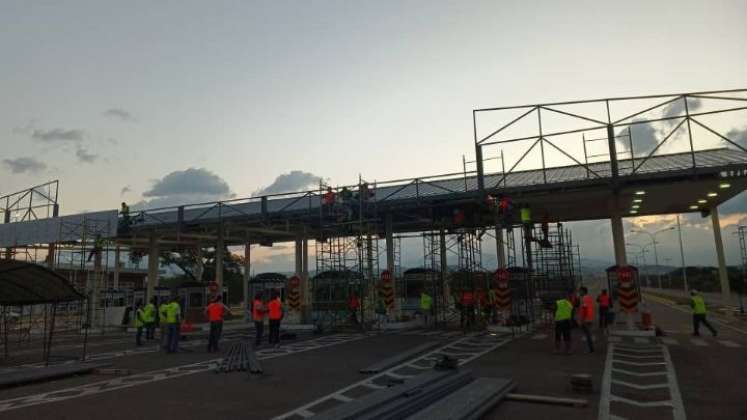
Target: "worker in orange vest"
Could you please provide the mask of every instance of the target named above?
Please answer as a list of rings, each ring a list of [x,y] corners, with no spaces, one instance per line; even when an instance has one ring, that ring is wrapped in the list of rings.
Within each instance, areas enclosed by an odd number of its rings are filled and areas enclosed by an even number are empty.
[[[279,293],[273,290],[271,299],[268,303],[269,323],[269,342],[277,347],[280,343],[279,333],[280,329],[280,324],[283,317],[283,311],[282,304]]]
[[[264,327],[264,318],[267,310],[262,300],[262,292],[256,293],[253,301],[251,310],[252,314],[252,318],[255,326],[255,346],[261,345]]]
[[[579,314],[579,320],[580,326],[585,336],[589,353],[594,353],[593,340],[590,331],[591,326],[593,322],[594,306],[593,298],[588,293],[588,289],[585,287],[580,287],[581,303]]]
[[[608,323],[608,317],[611,301],[606,289],[603,289],[600,294],[597,298],[597,302],[599,306],[599,328],[606,332]]]
[[[222,298],[219,294],[213,300],[204,310],[210,324],[210,328],[208,346],[208,352],[218,352],[219,350],[218,345],[222,331],[224,318],[227,311],[226,307],[222,302]]]

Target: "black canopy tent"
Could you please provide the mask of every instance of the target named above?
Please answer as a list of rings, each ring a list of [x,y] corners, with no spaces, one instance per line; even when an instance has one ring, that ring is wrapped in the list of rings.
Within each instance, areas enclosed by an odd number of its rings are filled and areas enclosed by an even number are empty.
[[[54,335],[58,304],[82,301],[86,298],[75,290],[64,277],[45,267],[37,264],[13,260],[0,260],[0,306],[3,318],[2,322],[4,349],[4,359],[9,360],[8,336],[11,307],[22,307],[37,305],[44,305],[43,352],[44,361],[48,364],[51,351],[52,340]],[[30,321],[28,328],[30,338],[32,329]],[[20,320],[23,316],[23,310],[17,315]],[[16,329],[20,333],[22,329],[17,324]],[[31,318],[31,310],[28,317]]]

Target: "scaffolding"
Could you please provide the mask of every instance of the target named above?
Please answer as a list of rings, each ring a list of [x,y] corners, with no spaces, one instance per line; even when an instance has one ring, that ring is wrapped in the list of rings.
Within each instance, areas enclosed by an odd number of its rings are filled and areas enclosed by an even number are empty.
[[[537,296],[544,301],[553,301],[576,287],[580,278],[577,262],[580,258],[578,248],[573,243],[572,233],[560,223],[554,224],[542,224],[539,228],[533,227],[529,230],[531,234],[530,247],[531,260],[534,264],[531,268],[531,277],[537,292]]]

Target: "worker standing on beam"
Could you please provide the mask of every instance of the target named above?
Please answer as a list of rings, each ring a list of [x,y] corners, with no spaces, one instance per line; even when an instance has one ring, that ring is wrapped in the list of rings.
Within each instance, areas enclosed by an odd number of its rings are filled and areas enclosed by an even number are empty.
[[[703,323],[711,332],[714,337],[717,336],[717,332],[707,320],[706,315],[707,311],[705,302],[701,294],[696,290],[691,290],[691,306],[693,309],[693,336],[700,336],[699,329],[700,323]]]
[[[156,308],[157,298],[153,297],[149,303],[143,308],[146,333],[146,340],[153,340],[156,321]]]
[[[222,295],[217,295],[210,304],[206,307],[205,312],[206,315],[210,324],[210,328],[208,344],[208,352],[218,352],[219,349],[218,345],[222,331],[224,318],[227,308],[222,302]]]
[[[166,319],[168,331],[168,353],[173,353],[177,352],[180,332],[179,328],[181,317],[181,307],[178,302],[178,297],[174,297],[171,302],[166,307]]]

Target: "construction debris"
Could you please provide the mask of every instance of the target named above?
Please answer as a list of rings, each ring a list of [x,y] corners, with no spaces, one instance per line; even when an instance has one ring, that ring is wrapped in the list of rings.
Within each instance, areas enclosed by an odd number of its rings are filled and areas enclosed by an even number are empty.
[[[509,393],[505,395],[505,399],[510,401],[525,402],[539,403],[570,406],[577,407],[588,407],[588,400],[582,399],[561,398],[555,397],[536,395]]]
[[[435,347],[440,343],[433,341],[435,342],[428,342],[383,360],[366,368],[360,369],[360,373],[369,374],[382,372],[387,369],[400,364],[416,355],[423,353]]]
[[[262,368],[257,358],[253,348],[249,342],[244,341],[235,344],[229,348],[227,353],[215,370],[216,373],[227,373],[237,371],[249,371],[250,374],[262,374],[263,372]]]

